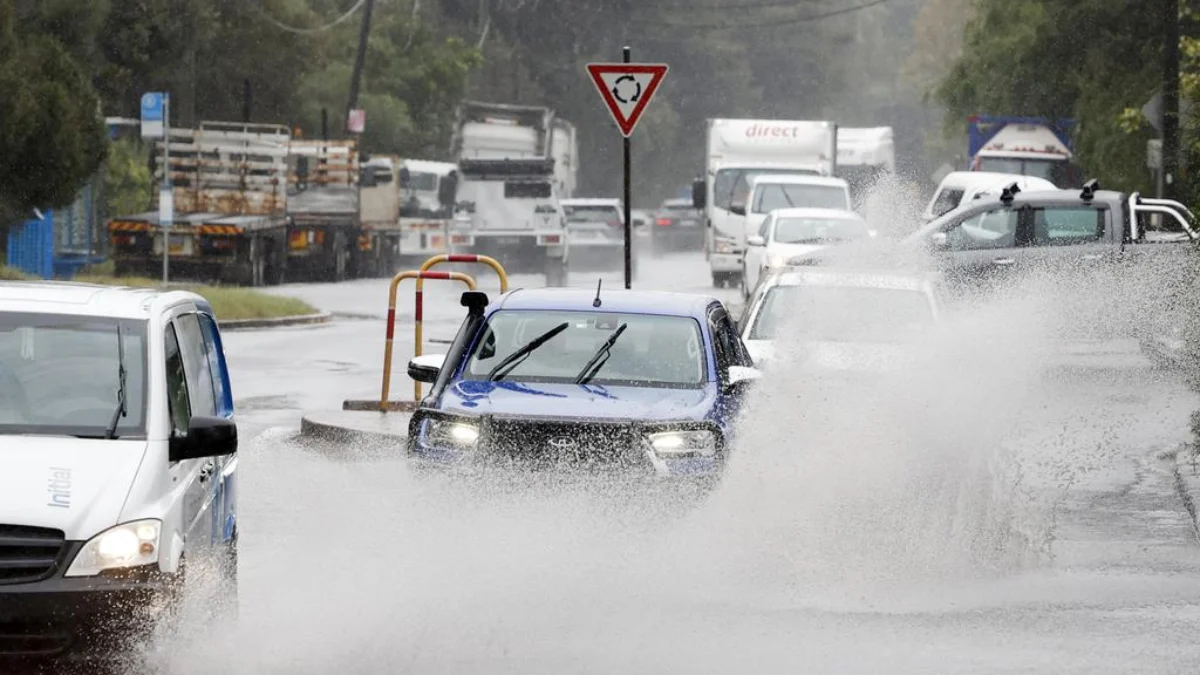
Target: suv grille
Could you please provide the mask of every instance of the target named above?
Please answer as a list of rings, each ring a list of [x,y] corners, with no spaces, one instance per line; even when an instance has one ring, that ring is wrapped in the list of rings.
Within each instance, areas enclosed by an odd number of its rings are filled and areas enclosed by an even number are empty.
[[[49,576],[55,569],[61,552],[65,543],[65,535],[63,531],[54,529],[9,525],[0,525],[0,585],[21,583],[37,581]]]
[[[642,466],[649,466],[641,449],[641,440],[630,423],[580,422],[566,422],[493,418],[488,429],[489,449],[497,458],[542,467],[569,465],[612,468]]]

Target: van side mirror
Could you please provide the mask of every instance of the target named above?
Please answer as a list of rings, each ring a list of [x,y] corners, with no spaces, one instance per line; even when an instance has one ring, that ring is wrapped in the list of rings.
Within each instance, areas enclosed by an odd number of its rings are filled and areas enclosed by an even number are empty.
[[[704,209],[706,205],[706,183],[704,179],[696,179],[692,185],[692,204],[694,209]]]
[[[408,374],[410,378],[417,382],[428,383],[432,383],[436,382],[439,372],[444,364],[445,358],[445,354],[433,354],[417,356],[410,360],[407,369]]]
[[[236,453],[238,448],[238,436],[236,423],[232,420],[221,417],[194,416],[190,420],[186,435],[173,436],[168,443],[169,461],[174,462],[186,460],[227,455]]]

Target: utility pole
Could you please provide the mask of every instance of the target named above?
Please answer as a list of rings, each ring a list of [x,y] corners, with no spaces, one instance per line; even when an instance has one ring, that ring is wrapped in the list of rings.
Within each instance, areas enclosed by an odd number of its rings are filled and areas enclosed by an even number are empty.
[[[360,30],[358,50],[353,68],[350,86],[348,103],[343,120],[343,127],[345,131],[349,132],[350,111],[356,109],[358,100],[361,79],[365,61],[371,18],[375,0],[366,0]]]
[[[1164,197],[1175,198],[1179,192],[1177,188],[1180,151],[1180,122],[1179,118],[1180,98],[1180,41],[1179,0],[1160,0],[1163,24],[1162,119],[1162,166],[1161,171],[1164,178]]]

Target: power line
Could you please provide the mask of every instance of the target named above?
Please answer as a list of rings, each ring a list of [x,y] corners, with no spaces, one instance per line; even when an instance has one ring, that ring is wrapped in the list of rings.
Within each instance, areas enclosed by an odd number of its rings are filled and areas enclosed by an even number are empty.
[[[292,33],[306,35],[319,33],[327,31],[347,20],[363,6],[366,0],[360,0],[342,15],[325,25],[315,28],[298,28],[282,23],[270,15],[261,4],[261,0],[253,0],[249,4],[260,17],[277,28]]]
[[[733,24],[727,22],[706,24],[684,24],[661,21],[643,20],[637,22],[644,25],[651,25],[686,30],[725,30],[765,28],[794,25],[812,22],[852,13],[878,6],[885,4],[888,0],[872,0],[865,3],[849,7],[796,17],[771,19],[765,20],[761,22]],[[775,6],[763,4],[763,6]]]

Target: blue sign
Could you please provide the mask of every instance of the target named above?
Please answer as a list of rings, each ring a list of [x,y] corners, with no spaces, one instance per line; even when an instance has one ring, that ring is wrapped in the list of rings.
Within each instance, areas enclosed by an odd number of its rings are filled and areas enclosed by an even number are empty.
[[[164,94],[156,92],[149,92],[142,95],[141,100],[141,121],[146,122],[151,121],[162,122],[164,118]]]
[[[140,108],[141,112],[141,133],[143,138],[161,138],[165,136],[165,129],[167,110],[169,103],[168,94],[156,92],[149,92],[142,95]]]

